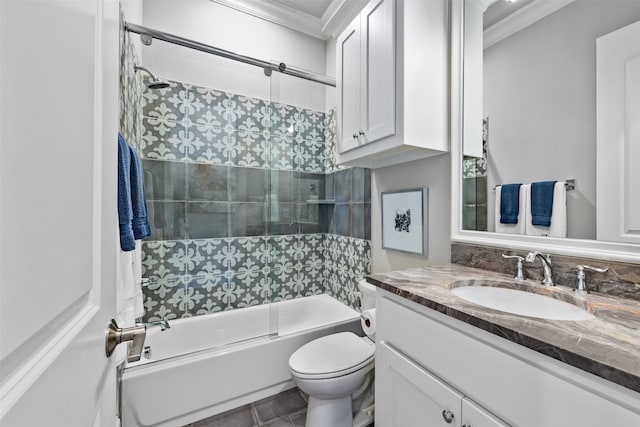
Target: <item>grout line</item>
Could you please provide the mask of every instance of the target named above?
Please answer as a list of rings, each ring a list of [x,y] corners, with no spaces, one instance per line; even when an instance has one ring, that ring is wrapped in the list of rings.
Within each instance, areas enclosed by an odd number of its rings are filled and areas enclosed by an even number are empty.
[[[252,402],[250,405],[250,408],[254,423],[254,426],[261,426],[262,424],[260,422],[255,405]]]

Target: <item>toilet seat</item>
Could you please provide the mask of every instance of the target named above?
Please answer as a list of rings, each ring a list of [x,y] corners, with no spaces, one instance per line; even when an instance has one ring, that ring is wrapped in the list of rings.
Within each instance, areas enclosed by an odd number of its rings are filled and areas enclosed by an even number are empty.
[[[347,375],[364,367],[373,362],[375,349],[374,344],[370,340],[361,338],[351,332],[343,332],[319,338],[306,344],[293,353],[289,360],[289,367],[293,374],[299,378],[310,379],[327,379]]]

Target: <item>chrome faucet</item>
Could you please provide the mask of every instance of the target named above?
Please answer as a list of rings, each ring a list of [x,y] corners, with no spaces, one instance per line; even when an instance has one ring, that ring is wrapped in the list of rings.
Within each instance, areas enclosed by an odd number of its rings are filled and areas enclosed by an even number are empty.
[[[145,323],[137,323],[136,326],[144,326],[147,328],[157,326],[161,327],[161,331],[166,331],[164,330],[170,329],[170,325],[168,321],[165,319],[160,319],[162,320]]]
[[[516,274],[514,278],[516,281],[521,282],[524,280],[523,268],[523,264],[524,258],[520,256],[517,255],[511,256],[503,254],[502,253],[502,257],[506,259],[517,259],[517,270]]]
[[[533,251],[528,253],[524,260],[527,262],[534,262],[536,258],[540,259],[542,263],[544,274],[544,276],[541,283],[546,286],[554,286],[552,278],[551,263],[550,256],[543,254],[538,251]]]
[[[585,294],[589,293],[585,280],[585,274],[584,270],[587,269],[595,272],[604,273],[608,271],[610,267],[603,268],[599,268],[593,267],[586,265],[579,265],[575,268],[577,268],[577,276],[576,287],[574,291],[579,294]]]

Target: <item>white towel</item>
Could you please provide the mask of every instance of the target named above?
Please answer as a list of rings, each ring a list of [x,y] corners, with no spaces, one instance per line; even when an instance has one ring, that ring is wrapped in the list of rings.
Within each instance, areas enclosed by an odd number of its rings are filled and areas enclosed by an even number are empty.
[[[501,186],[496,186],[495,197],[495,209],[494,214],[495,232],[509,234],[525,234],[525,213],[528,209],[528,202],[527,204],[528,197],[525,196],[526,191],[524,191],[525,185],[520,186],[519,201],[519,211],[517,224],[504,224],[500,223],[500,214]]]
[[[144,315],[143,298],[141,283],[142,276],[141,271],[141,240],[135,240],[136,246],[133,251],[119,251],[117,266],[118,276],[116,287],[116,321],[120,327],[128,327],[135,325],[135,319],[142,317]]]
[[[142,283],[142,257],[141,240],[135,240],[136,245],[133,256],[133,291],[134,313],[136,319],[141,318],[144,314]]]
[[[554,196],[552,213],[550,226],[540,226],[532,224],[532,219],[530,199],[530,186],[527,184],[526,198],[527,202],[526,217],[525,219],[526,225],[525,235],[541,236],[558,237],[562,238],[567,237],[567,213],[566,192],[565,183],[563,182],[556,182],[554,186]]]
[[[135,251],[125,251],[119,250],[117,261],[117,268],[118,274],[116,286],[116,321],[120,327],[129,327],[135,324],[134,284],[133,261]]]

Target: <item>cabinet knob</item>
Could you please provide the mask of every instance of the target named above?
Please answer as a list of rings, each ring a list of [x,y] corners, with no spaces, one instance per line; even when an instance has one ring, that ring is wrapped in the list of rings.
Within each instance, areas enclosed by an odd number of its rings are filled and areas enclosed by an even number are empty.
[[[352,137],[355,139],[359,138],[358,137],[358,133],[353,133]]]
[[[360,130],[359,133],[360,136],[364,136],[365,132],[362,130]]]
[[[449,410],[443,410],[442,413],[443,418],[447,424],[452,422],[454,418],[454,413]]]

